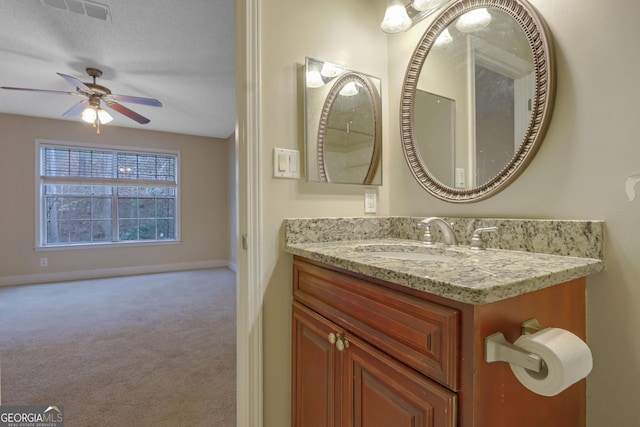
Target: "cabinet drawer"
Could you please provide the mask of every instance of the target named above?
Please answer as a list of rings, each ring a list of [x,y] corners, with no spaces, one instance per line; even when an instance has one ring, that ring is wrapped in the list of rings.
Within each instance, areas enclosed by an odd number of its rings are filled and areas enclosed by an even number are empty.
[[[454,309],[398,292],[370,282],[304,262],[297,257],[294,261],[294,298],[397,359],[454,390],[458,390],[459,312]]]

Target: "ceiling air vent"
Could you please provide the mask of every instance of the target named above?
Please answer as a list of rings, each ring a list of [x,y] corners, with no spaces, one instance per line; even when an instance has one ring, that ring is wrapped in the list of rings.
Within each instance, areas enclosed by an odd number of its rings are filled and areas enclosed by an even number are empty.
[[[108,17],[111,20],[111,15],[109,6],[98,2],[87,0],[41,0],[44,5],[63,10],[67,10],[74,13],[81,14],[94,18],[106,21]]]

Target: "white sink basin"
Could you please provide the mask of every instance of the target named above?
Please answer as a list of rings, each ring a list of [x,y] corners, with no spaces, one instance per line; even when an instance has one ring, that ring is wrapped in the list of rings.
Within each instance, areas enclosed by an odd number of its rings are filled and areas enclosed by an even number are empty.
[[[417,252],[398,252],[392,251],[386,252],[380,251],[382,252],[370,252],[369,255],[377,257],[385,258],[389,258],[403,260],[426,261],[431,261],[448,262],[453,261],[458,258],[444,255],[439,255]]]
[[[359,252],[365,252],[370,256],[384,258],[401,260],[424,261],[449,262],[459,260],[467,255],[459,251],[445,247],[431,247],[419,244],[414,245],[365,245],[355,248]]]

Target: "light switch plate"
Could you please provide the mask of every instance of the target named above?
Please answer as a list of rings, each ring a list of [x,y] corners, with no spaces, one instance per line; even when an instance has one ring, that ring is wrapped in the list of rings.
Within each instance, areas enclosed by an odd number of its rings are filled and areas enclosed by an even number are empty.
[[[279,178],[285,178],[296,179],[300,178],[300,154],[298,150],[293,150],[278,148],[273,148],[273,176]]]

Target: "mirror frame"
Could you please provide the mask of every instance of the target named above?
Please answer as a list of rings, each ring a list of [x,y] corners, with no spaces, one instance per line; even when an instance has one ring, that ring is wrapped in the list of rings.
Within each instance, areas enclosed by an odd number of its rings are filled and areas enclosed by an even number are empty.
[[[448,202],[463,203],[473,202],[488,198],[502,190],[522,173],[534,157],[544,138],[552,116],[556,85],[555,57],[550,33],[545,22],[535,9],[524,0],[457,0],[444,8],[429,26],[417,46],[408,65],[402,87],[400,108],[401,138],[406,161],[414,177],[423,188],[435,197]],[[439,34],[460,16],[469,11],[478,8],[498,9],[510,15],[520,26],[526,36],[532,51],[535,80],[532,113],[523,141],[509,163],[494,178],[479,186],[469,189],[457,189],[442,184],[430,173],[423,160],[415,141],[413,125],[415,94],[419,77],[427,56]]]
[[[325,159],[326,128],[333,105],[340,92],[347,83],[354,82],[361,84],[366,90],[370,100],[373,112],[374,128],[375,133],[374,137],[372,154],[366,176],[361,184],[372,185],[381,161],[382,142],[381,107],[380,97],[375,87],[367,77],[357,72],[349,71],[339,77],[334,83],[326,99],[322,109],[318,130],[317,147],[317,159],[320,182],[330,183],[326,168]]]

